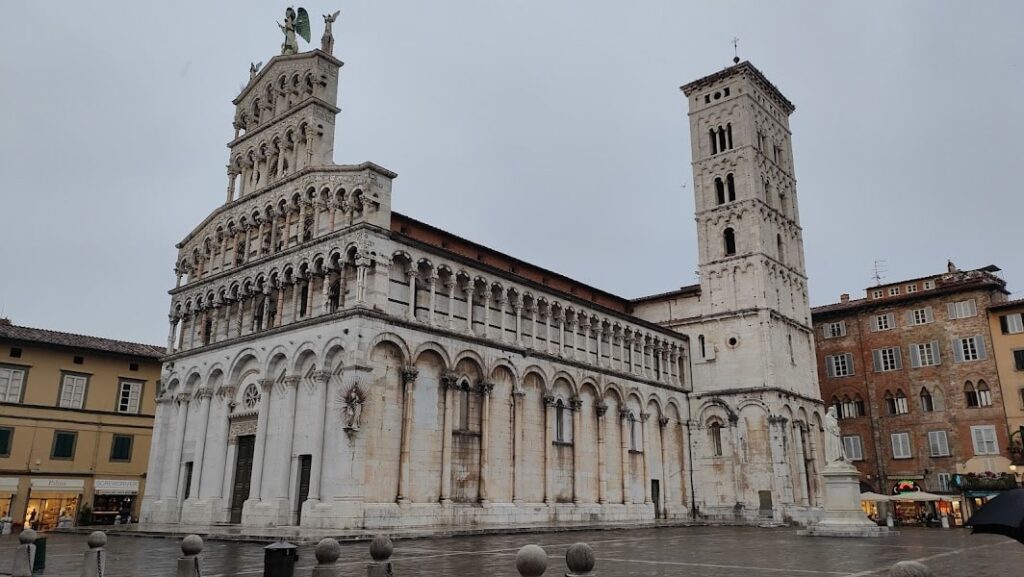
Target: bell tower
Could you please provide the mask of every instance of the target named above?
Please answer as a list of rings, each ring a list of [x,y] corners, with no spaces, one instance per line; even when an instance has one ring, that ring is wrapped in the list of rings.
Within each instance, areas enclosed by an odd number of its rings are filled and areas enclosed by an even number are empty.
[[[745,367],[740,371],[730,371],[731,386],[773,386],[818,397],[802,238],[795,187],[789,118],[795,107],[756,67],[745,61],[681,87],[688,100],[698,243],[702,317],[716,320],[708,325],[709,334],[703,335],[709,382],[716,382],[711,366],[727,364],[730,368]],[[701,362],[701,353],[695,352],[695,362]]]

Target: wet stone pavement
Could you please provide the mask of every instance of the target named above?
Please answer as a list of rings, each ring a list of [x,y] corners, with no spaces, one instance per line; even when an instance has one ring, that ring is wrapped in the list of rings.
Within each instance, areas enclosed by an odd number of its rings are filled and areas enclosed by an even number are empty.
[[[697,576],[701,577],[770,576],[849,576],[887,575],[888,568],[899,560],[917,560],[931,567],[937,576],[1001,577],[1020,574],[1024,563],[1024,546],[1003,537],[985,535],[971,536],[967,530],[906,529],[898,536],[882,539],[844,539],[799,537],[794,529],[765,529],[738,527],[682,527],[627,530],[609,530],[397,540],[392,560],[396,577],[416,576],[433,577],[484,575],[491,577],[515,577],[514,557],[521,546],[531,543],[541,545],[549,555],[547,575],[565,575],[564,553],[570,544],[581,541],[591,544],[598,559],[594,574],[607,577]],[[152,537],[110,536],[107,546],[107,577],[173,576],[180,552],[178,540]],[[203,577],[262,576],[263,543],[208,541],[200,557]],[[86,534],[48,534],[47,566],[42,575],[72,577],[79,575]],[[341,567],[343,576],[363,576],[369,559],[367,542],[342,543]],[[12,554],[17,544],[16,536],[0,537],[0,576],[10,571]],[[296,576],[308,577],[315,562],[312,545],[301,545]]]

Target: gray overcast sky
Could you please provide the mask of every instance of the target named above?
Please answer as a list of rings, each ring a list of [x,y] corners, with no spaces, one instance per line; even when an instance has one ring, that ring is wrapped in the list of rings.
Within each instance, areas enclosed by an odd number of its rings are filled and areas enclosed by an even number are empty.
[[[870,285],[874,259],[886,259],[889,281],[937,273],[950,257],[963,268],[997,263],[1013,289],[1024,290],[1024,271],[1018,238],[1024,199],[1018,183],[1024,153],[1023,2],[847,2],[517,1],[513,2],[336,0],[304,3],[314,17],[314,45],[322,32],[320,14],[340,8],[335,54],[343,60],[336,156],[339,164],[371,160],[399,173],[394,192],[395,210],[628,298],[695,283],[696,251],[686,102],[677,87],[730,64],[733,36],[740,37],[740,56],[755,63],[798,107],[791,124],[812,304],[825,304]],[[0,243],[0,300],[14,323],[154,343],[165,342],[176,243],[223,200],[233,98],[248,77],[249,61],[266,61],[279,51],[282,2],[66,2],[32,3],[32,16],[6,28],[6,48],[0,55]]]

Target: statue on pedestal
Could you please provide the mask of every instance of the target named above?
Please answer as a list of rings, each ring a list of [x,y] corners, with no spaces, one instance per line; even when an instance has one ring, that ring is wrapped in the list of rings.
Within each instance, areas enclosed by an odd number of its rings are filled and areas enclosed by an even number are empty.
[[[824,421],[825,445],[826,466],[835,462],[847,462],[847,458],[841,436],[841,432],[838,421],[836,406],[831,406],[827,412]]]
[[[321,41],[321,50],[329,54],[333,54],[334,40],[332,29],[332,25],[336,20],[340,12],[340,10],[328,15],[323,15],[325,23],[325,29]]]
[[[285,39],[282,45],[282,54],[288,55],[298,53],[298,46],[296,38],[296,33],[309,43],[310,39],[310,25],[308,13],[304,8],[300,7],[297,11],[289,6],[286,10],[285,20],[283,24],[279,23],[278,26],[285,35]]]

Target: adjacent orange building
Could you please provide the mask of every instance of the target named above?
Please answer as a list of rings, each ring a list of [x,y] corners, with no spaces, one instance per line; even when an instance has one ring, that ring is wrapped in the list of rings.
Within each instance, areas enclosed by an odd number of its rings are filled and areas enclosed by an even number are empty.
[[[144,487],[160,371],[159,357],[166,351],[159,347],[12,325],[8,319],[0,319],[0,517],[11,517],[14,524],[46,529],[83,522],[102,524],[138,514],[137,499]]]

